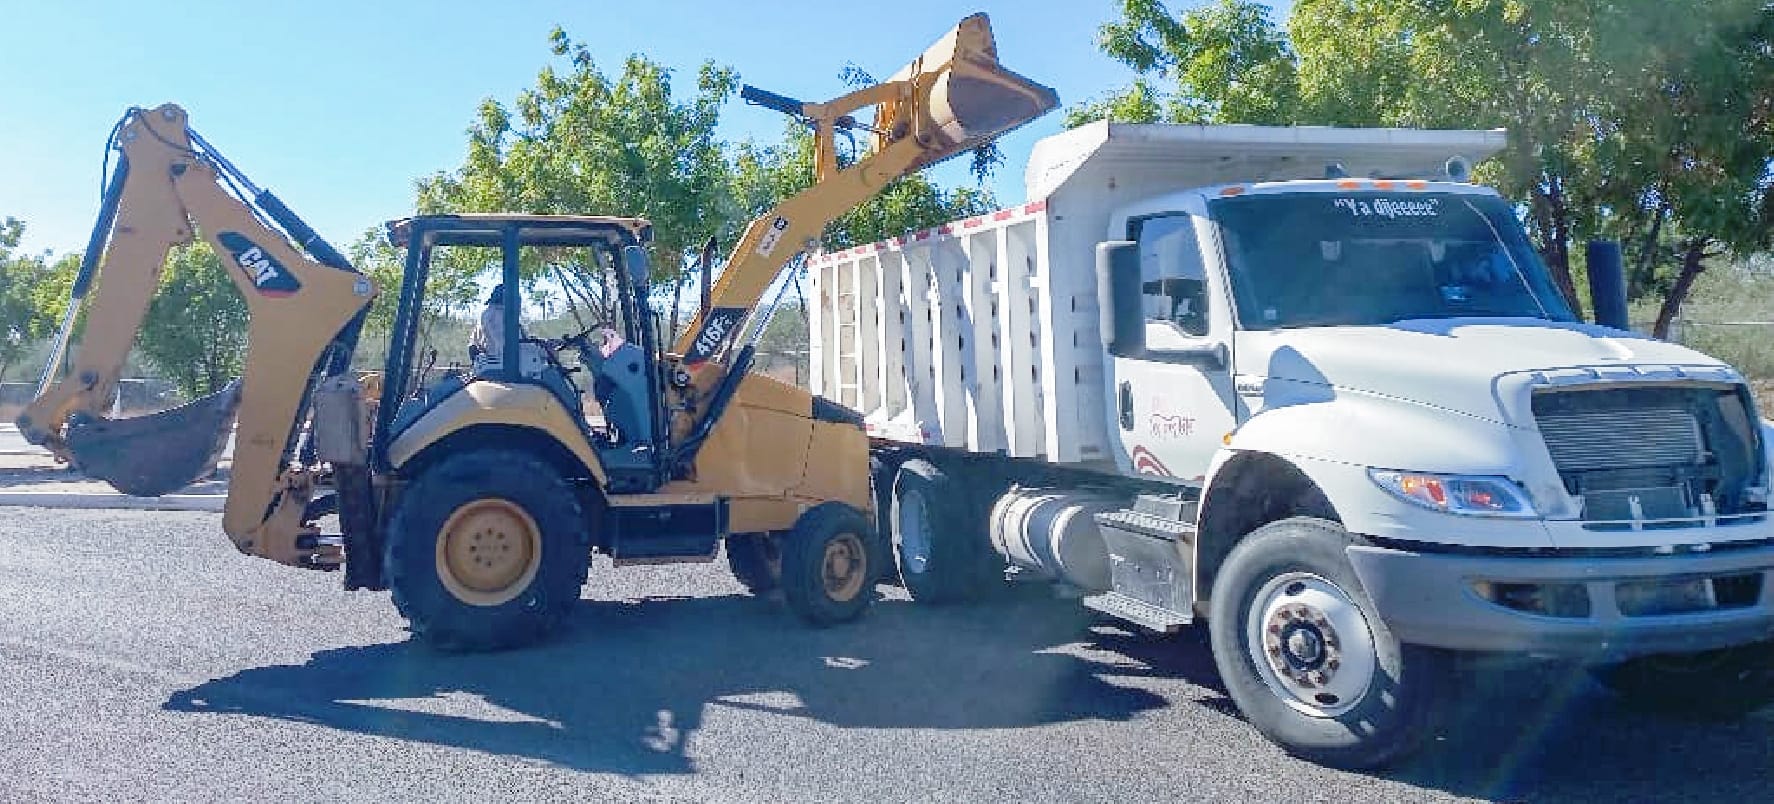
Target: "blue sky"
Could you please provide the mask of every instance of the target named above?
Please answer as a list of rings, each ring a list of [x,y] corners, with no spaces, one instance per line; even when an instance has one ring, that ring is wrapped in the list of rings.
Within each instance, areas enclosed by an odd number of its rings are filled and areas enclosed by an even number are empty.
[[[336,245],[345,246],[364,229],[410,211],[415,178],[459,165],[472,112],[482,98],[512,99],[549,60],[546,33],[557,24],[588,45],[605,71],[615,71],[626,54],[639,51],[677,70],[686,92],[701,60],[733,66],[745,82],[813,101],[841,94],[840,69],[852,62],[878,76],[891,73],[972,10],[990,13],[1004,64],[1053,87],[1068,105],[1129,81],[1131,73],[1095,50],[1095,28],[1115,14],[1114,0],[1029,0],[959,4],[935,0],[849,5],[805,1],[752,3],[663,0],[642,3],[313,0],[298,3],[226,2],[57,2],[0,0],[0,213],[27,221],[26,250],[70,251],[83,247],[97,204],[100,162],[106,133],[125,108],[177,101],[190,112],[193,126],[259,184],[273,190]],[[1002,144],[1008,160],[993,183],[1004,203],[1021,200],[1021,166],[1033,140],[1059,130],[1057,112],[1006,138]],[[773,140],[781,130],[780,116],[732,101],[723,113],[723,138]],[[959,168],[943,168],[942,180],[960,181]],[[1171,0],[1173,10],[1196,5],[1198,0]]]

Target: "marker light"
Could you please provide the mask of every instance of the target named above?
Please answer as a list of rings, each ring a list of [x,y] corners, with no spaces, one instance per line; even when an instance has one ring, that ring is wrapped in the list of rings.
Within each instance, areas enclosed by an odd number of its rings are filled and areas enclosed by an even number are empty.
[[[1383,489],[1408,502],[1440,512],[1466,515],[1522,518],[1537,517],[1530,500],[1511,480],[1502,477],[1441,475],[1370,469],[1370,478]]]

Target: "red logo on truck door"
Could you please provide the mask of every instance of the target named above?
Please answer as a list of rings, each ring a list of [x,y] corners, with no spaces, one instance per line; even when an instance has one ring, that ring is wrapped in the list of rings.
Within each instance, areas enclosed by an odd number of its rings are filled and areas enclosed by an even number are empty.
[[[1135,473],[1154,475],[1162,477],[1176,477],[1149,449],[1142,445],[1136,445],[1133,449],[1131,455]]]

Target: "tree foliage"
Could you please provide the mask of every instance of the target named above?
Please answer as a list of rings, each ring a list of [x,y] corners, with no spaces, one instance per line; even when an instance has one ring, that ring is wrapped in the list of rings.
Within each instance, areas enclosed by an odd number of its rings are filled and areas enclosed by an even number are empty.
[[[552,64],[541,69],[535,86],[520,93],[510,108],[495,99],[484,100],[470,129],[467,160],[457,171],[435,175],[421,183],[418,206],[421,212],[486,211],[591,214],[642,217],[654,222],[655,274],[671,280],[680,274],[684,255],[711,235],[728,233],[732,225],[725,201],[728,166],[715,132],[720,107],[737,86],[732,71],[705,62],[698,70],[696,95],[687,101],[673,97],[670,69],[639,54],[629,56],[613,79],[598,67],[589,49],[557,28],[549,36],[553,55],[565,59],[564,72]]]
[[[21,241],[25,225],[15,217],[0,218],[0,378],[4,376],[31,348],[35,342],[52,334],[66,308],[68,293],[78,262],[77,258],[50,259],[49,255],[16,254],[16,249]]]
[[[1263,3],[1230,0],[1189,10],[1180,17],[1173,16],[1159,0],[1123,0],[1123,20],[1102,25],[1098,39],[1104,52],[1143,74],[1174,85],[1177,90],[1165,93],[1145,80],[1067,113],[1072,125],[1107,116],[1122,121],[1204,123],[1234,122],[1275,124],[1289,122],[1294,115],[1297,86],[1295,63],[1287,38],[1268,20],[1268,9]]]
[[[1574,245],[1594,236],[1624,237],[1632,263],[1631,292],[1662,296],[1661,335],[1708,257],[1766,249],[1774,226],[1774,10],[1763,0],[1699,0],[1679,14],[1660,0],[1297,0],[1284,33],[1269,22],[1261,3],[1228,0],[1175,17],[1157,0],[1123,0],[1121,19],[1100,29],[1102,50],[1143,74],[1131,87],[1070,111],[1072,125],[1104,117],[1133,122],[1271,123],[1509,129],[1510,145],[1484,176],[1526,209],[1528,226],[1560,286],[1579,310]]]
[[[138,348],[149,363],[189,399],[218,391],[228,382],[242,374],[248,329],[247,305],[220,260],[205,242],[197,242],[176,247],[169,255],[156,296],[151,301],[138,338]]]

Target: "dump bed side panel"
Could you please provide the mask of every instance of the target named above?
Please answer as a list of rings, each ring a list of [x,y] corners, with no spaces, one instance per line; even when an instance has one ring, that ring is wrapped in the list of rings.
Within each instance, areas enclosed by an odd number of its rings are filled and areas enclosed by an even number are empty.
[[[815,393],[864,412],[870,435],[888,440],[1068,463],[1106,458],[1103,372],[1090,244],[1093,234],[1079,230],[1074,238],[1084,245],[1056,261],[1053,245],[1071,234],[1045,202],[1035,202],[810,260],[811,385]]]

